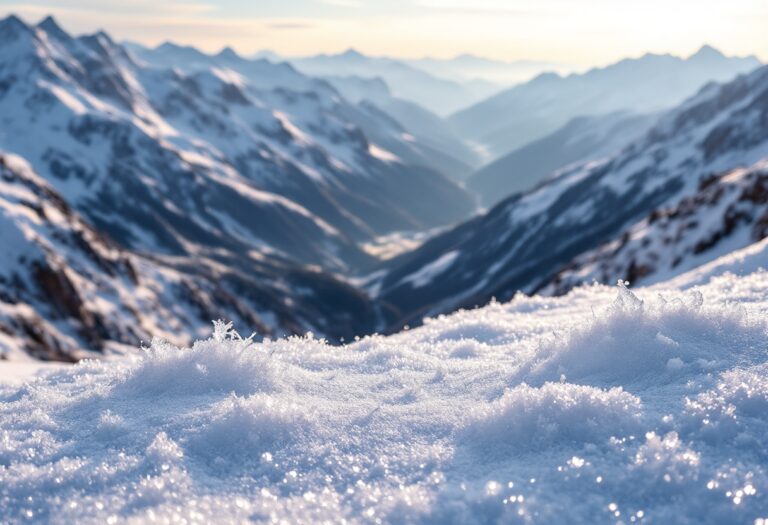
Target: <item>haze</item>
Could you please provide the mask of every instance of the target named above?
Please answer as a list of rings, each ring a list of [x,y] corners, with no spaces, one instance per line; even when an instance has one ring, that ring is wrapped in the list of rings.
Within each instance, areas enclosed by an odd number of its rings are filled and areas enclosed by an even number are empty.
[[[153,45],[170,40],[214,52],[228,44],[245,55],[265,48],[287,56],[338,52],[351,47],[368,54],[412,58],[431,56],[444,58],[466,53],[503,60],[537,60],[567,64],[577,68],[604,65],[627,56],[637,56],[647,52],[689,55],[706,42],[731,55],[753,54],[768,61],[768,5],[762,0],[690,0],[633,2],[626,0],[544,0],[532,3],[515,0],[261,0],[255,3],[244,0],[207,1],[113,0],[50,0],[25,2],[0,1],[0,14],[16,13],[32,22],[51,13],[76,33],[105,29],[118,38]]]

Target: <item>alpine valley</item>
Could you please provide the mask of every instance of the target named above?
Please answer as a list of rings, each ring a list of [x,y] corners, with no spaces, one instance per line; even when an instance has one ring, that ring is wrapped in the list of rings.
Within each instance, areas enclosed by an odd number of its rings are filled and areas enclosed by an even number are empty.
[[[289,65],[239,58],[231,49],[214,56],[168,44],[152,51],[131,52],[104,33],[71,37],[50,17],[33,26],[12,15],[0,23],[0,120],[2,240],[0,339],[5,356],[15,348],[46,359],[77,359],[87,350],[101,351],[125,345],[132,347],[157,335],[183,342],[208,329],[211,319],[229,318],[263,336],[313,332],[335,341],[385,328],[389,315],[340,275],[371,268],[375,261],[359,245],[384,233],[440,227],[466,217],[474,210],[474,198],[453,181],[426,164],[400,160],[425,157],[429,147],[408,136],[399,123],[373,106],[348,102],[328,82],[307,77]],[[382,142],[372,143],[370,130]]]
[[[399,60],[356,53],[295,58],[264,54],[250,59],[227,47],[215,55],[169,42],[155,47],[116,42],[106,33],[72,36],[49,17],[34,25],[12,15],[0,24],[0,358],[74,361],[94,355],[127,353],[158,336],[180,346],[208,334],[211,320],[226,319],[260,339],[311,333],[332,343],[421,323],[425,317],[514,297],[516,292],[562,294],[585,282],[624,279],[650,283],[691,269],[768,236],[768,70],[753,57],[727,57],[707,46],[690,58],[650,55],[582,73],[543,72],[558,65],[533,62],[508,63],[463,56],[450,60]]]

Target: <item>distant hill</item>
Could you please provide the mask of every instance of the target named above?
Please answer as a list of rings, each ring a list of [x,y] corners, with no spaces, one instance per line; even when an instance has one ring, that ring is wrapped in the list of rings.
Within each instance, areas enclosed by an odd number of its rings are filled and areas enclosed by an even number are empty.
[[[721,82],[730,80],[739,74],[754,70],[761,63],[754,57],[727,57],[712,47],[704,46],[697,53],[686,59],[669,55],[648,54],[638,59],[627,59],[606,67],[593,69],[583,74],[572,74],[564,77],[554,73],[543,74],[526,83],[501,92],[451,116],[450,121],[460,135],[486,154],[488,161],[495,160],[526,144],[550,134],[576,116],[591,116],[621,111],[640,113],[657,112],[677,105],[711,81]]]
[[[512,194],[530,190],[556,171],[576,162],[588,160],[595,160],[614,153],[647,131],[655,122],[657,115],[641,115],[621,111],[604,115],[584,117],[576,117],[554,132],[522,147],[481,168],[471,176],[467,182],[467,187],[480,195],[483,205],[492,206]]]
[[[400,60],[383,57],[371,57],[351,49],[341,54],[323,54],[314,56],[288,59],[297,69],[309,75],[318,76],[355,76],[365,78],[381,78],[387,83],[393,96],[416,103],[439,115],[446,115],[471,105],[498,91],[501,86],[485,81],[460,82],[436,76]]]
[[[528,192],[506,199],[488,211],[426,241],[421,247],[389,260],[368,284],[375,296],[400,310],[403,323],[417,323],[422,317],[487,303],[492,297],[506,301],[519,291],[530,293],[553,286],[561,293],[594,277],[635,279],[658,271],[668,277],[689,267],[685,260],[706,262],[727,251],[742,248],[768,234],[763,224],[766,209],[764,159],[768,158],[768,65],[723,84],[712,84],[661,117],[648,132],[604,160],[573,166]],[[755,166],[744,173],[736,168]]]

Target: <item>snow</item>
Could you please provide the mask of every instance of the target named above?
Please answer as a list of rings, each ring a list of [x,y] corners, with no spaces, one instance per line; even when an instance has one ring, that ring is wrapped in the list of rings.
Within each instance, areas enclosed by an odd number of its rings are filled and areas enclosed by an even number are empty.
[[[700,285],[687,290],[661,285],[629,291],[625,285],[581,287],[560,298],[518,295],[513,300],[429,320],[424,326],[389,336],[371,336],[339,348],[309,336],[253,343],[219,322],[211,338],[182,349],[157,339],[145,351],[106,362],[90,361],[53,371],[26,384],[0,386],[0,504],[5,522],[102,523],[172,522],[405,523],[752,523],[768,515],[768,470],[763,443],[768,426],[766,328],[768,274],[761,271],[736,277],[725,263],[683,277]]]
[[[368,152],[374,157],[385,162],[393,163],[398,162],[401,160],[397,156],[386,150],[374,144],[370,144],[369,147]]]
[[[422,267],[421,269],[405,278],[402,282],[410,282],[414,288],[422,287],[428,284],[438,275],[448,270],[460,254],[459,250],[453,250],[442,255],[438,258]]]
[[[437,227],[424,231],[400,231],[376,237],[375,239],[366,243],[361,243],[362,248],[367,252],[376,257],[383,260],[387,260],[406,252],[414,250],[425,243],[427,239],[445,231],[446,227]]]
[[[74,209],[85,213],[90,221],[114,226],[125,221],[120,207],[109,209],[94,206],[95,199],[119,198],[120,187],[137,183],[169,214],[183,216],[210,240],[228,242],[218,223],[190,188],[209,183],[211,195],[234,188],[263,216],[276,218],[274,232],[246,220],[246,214],[230,214],[237,231],[245,234],[230,241],[268,247],[278,256],[322,263],[327,270],[350,270],[338,257],[358,250],[349,238],[385,233],[392,228],[431,226],[438,215],[410,213],[408,201],[397,197],[404,191],[397,178],[369,177],[370,173],[412,173],[419,183],[435,183],[446,189],[450,202],[470,201],[456,186],[410,159],[395,156],[406,142],[398,138],[403,129],[383,112],[365,112],[343,98],[326,82],[303,75],[288,65],[242,59],[231,53],[209,55],[168,44],[153,51],[137,52],[144,60],[134,61],[121,46],[111,43],[105,35],[71,37],[52,23],[20,30],[4,47],[4,76],[12,80],[0,102],[3,125],[0,149],[22,156]],[[157,245],[164,232],[148,231],[135,223],[121,226],[119,237],[129,238],[132,249],[165,253],[168,247]],[[368,210],[378,206],[365,200],[364,206],[346,206],[348,193],[385,195],[390,205],[380,207],[381,219],[372,229],[365,226]],[[280,228],[312,234],[318,239],[310,248],[277,238]],[[367,136],[380,128],[385,130],[381,145],[371,145]],[[178,229],[186,249],[194,243],[189,229]],[[135,177],[113,177],[116,171],[130,171]],[[408,151],[427,151],[424,146],[408,145]],[[305,260],[307,251],[320,255]],[[178,170],[188,176],[170,176]],[[120,169],[112,169],[118,156]]]
[[[4,385],[21,385],[32,380],[37,376],[46,372],[66,368],[71,365],[59,363],[52,363],[30,359],[27,361],[22,360],[18,361],[0,361],[0,388]]]
[[[729,253],[699,267],[692,271],[670,280],[669,284],[682,288],[688,288],[709,282],[713,279],[735,275],[741,276],[764,271],[768,265],[768,238],[740,250]]]
[[[583,253],[574,259],[542,293],[548,293],[572,284],[592,281],[609,282],[632,273],[629,268],[641,268],[634,273],[635,284],[649,285],[666,281],[725,255],[739,253],[741,249],[759,240],[762,235],[760,226],[766,207],[760,192],[768,173],[768,158],[746,168],[739,168],[712,177],[695,192],[656,210],[627,229],[624,234],[597,248]],[[567,215],[563,213],[558,221]]]

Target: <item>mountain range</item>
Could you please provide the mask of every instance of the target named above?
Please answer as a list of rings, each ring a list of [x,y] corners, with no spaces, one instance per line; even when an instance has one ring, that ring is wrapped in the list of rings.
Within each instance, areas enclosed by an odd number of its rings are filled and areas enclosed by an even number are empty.
[[[11,224],[31,213],[38,213],[40,228],[3,228],[20,251],[8,253],[0,270],[3,301],[14,306],[4,318],[4,333],[38,357],[70,359],[78,348],[105,350],[115,343],[135,345],[153,335],[171,333],[173,325],[188,326],[182,333],[197,334],[214,318],[231,318],[258,329],[261,336],[311,332],[336,340],[385,327],[384,312],[363,293],[330,272],[360,271],[376,262],[358,244],[395,230],[431,228],[451,223],[471,213],[475,203],[466,191],[430,166],[408,163],[369,139],[359,123],[365,122],[394,144],[403,131],[395,121],[379,111],[346,101],[329,83],[302,75],[289,65],[243,59],[230,50],[211,57],[193,49],[167,45],[140,53],[115,43],[105,32],[73,38],[50,17],[33,26],[12,15],[0,22],[0,113],[3,126],[0,142],[8,178],[16,181],[8,191],[6,207],[32,210],[9,215]],[[103,252],[130,263],[82,262]],[[18,201],[19,184],[38,197]],[[81,231],[72,242],[60,240],[72,229]],[[413,148],[421,147],[412,139],[401,138]],[[146,297],[141,307],[130,297]]]
[[[724,246],[735,249],[762,237],[761,165],[749,168],[749,177],[723,173],[752,166],[768,156],[768,67],[763,66],[726,84],[711,83],[673,110],[667,111],[647,133],[608,158],[576,165],[560,172],[530,192],[512,196],[485,213],[432,238],[417,249],[394,258],[367,283],[374,297],[399,309],[403,323],[417,323],[422,317],[486,303],[492,299],[507,300],[519,292],[551,290],[561,293],[594,277],[632,279],[674,267],[685,268],[687,256],[701,262],[721,254]],[[655,251],[644,256],[653,261],[653,252],[670,263],[641,262],[635,252],[647,242]],[[668,223],[650,219],[669,216],[669,230],[649,238],[649,233]],[[722,204],[715,206],[692,204],[710,199]],[[684,219],[692,207],[698,208],[690,222]],[[736,186],[731,183],[736,178],[744,179]]]
[[[545,73],[526,83],[513,87],[452,115],[450,119],[459,135],[470,141],[486,154],[488,161],[492,161],[556,130],[575,117],[611,113],[617,111],[629,110],[635,113],[651,113],[671,108],[691,96],[705,83],[727,81],[760,65],[756,57],[727,57],[710,46],[704,46],[697,53],[686,59],[670,55],[647,54],[637,59],[626,59],[606,67],[593,69],[584,73],[561,76],[555,73]]]
[[[102,33],[74,39],[62,31],[50,17],[34,28],[12,17],[3,22],[4,48],[2,110],[4,133],[0,146],[25,158],[94,223],[129,248],[189,254],[192,246],[247,250],[256,246],[336,270],[366,264],[354,241],[397,230],[437,226],[454,221],[472,212],[471,196],[441,174],[421,165],[411,166],[369,140],[362,129],[353,123],[366,109],[346,102],[329,84],[303,76],[287,65],[245,60],[230,52],[212,57],[181,48],[186,55],[198,56],[201,61],[173,59],[179,49],[166,46],[137,58]],[[381,131],[392,123],[384,115],[366,114]],[[413,199],[413,189],[432,194],[431,206]],[[163,61],[180,60],[184,67],[165,68]]]
[[[474,80],[483,80],[501,86],[509,86],[526,82],[543,72],[552,72],[567,73],[574,69],[571,65],[544,61],[525,60],[505,61],[486,58],[464,53],[451,58],[441,59],[428,57],[417,59],[406,59],[405,62],[417,68],[439,77],[446,78],[458,82],[466,82]]]
[[[427,109],[442,116],[447,115],[483,99],[503,87],[491,82],[475,78],[467,79],[460,79],[437,76],[420,67],[412,65],[405,61],[384,57],[374,57],[365,55],[353,49],[337,54],[322,54],[305,57],[286,59],[299,70],[309,75],[320,77],[333,76],[353,76],[368,79],[378,78],[386,82],[394,96],[414,102]]]
[[[0,257],[0,357],[29,355],[38,359],[72,361],[99,353],[132,353],[138,345],[159,337],[187,345],[193,337],[208,333],[211,320],[225,317],[254,331],[261,336],[280,336],[311,331],[336,340],[381,328],[381,313],[366,295],[331,275],[268,255],[247,254],[175,256],[131,252],[94,227],[24,160],[12,154],[0,154],[0,242],[4,248]]]
[[[0,357],[17,350],[42,359],[75,360],[96,352],[121,353],[158,335],[180,345],[207,332],[211,319],[227,319],[262,338],[311,332],[333,342],[419,323],[426,317],[534,291],[559,295],[591,279],[654,282],[765,237],[765,160],[768,156],[768,69],[752,58],[729,58],[707,47],[688,59],[651,55],[578,75],[543,75],[446,119],[397,87],[397,81],[415,88],[419,74],[446,82],[425,69],[464,62],[481,68],[482,60],[469,57],[425,65],[348,53],[307,59],[303,64],[244,57],[228,47],[215,55],[169,42],[153,48],[114,42],[106,32],[73,37],[49,17],[34,25],[12,16],[0,22],[0,241],[8,247],[0,257]],[[484,167],[479,145],[460,121],[479,108],[488,114],[478,126],[497,126],[517,148]],[[507,125],[520,126],[529,136],[515,140]],[[395,82],[373,71],[403,73]],[[453,102],[468,101],[466,93],[455,92]],[[478,201],[491,209],[478,215]],[[446,80],[467,89],[462,79]]]
[[[637,114],[626,111],[617,111],[610,114],[575,117],[553,133],[529,143],[473,172],[466,182],[466,186],[478,194],[484,206],[492,206],[510,195],[528,191],[559,170],[581,161],[603,158],[616,152],[646,132],[658,118],[658,114]]]

